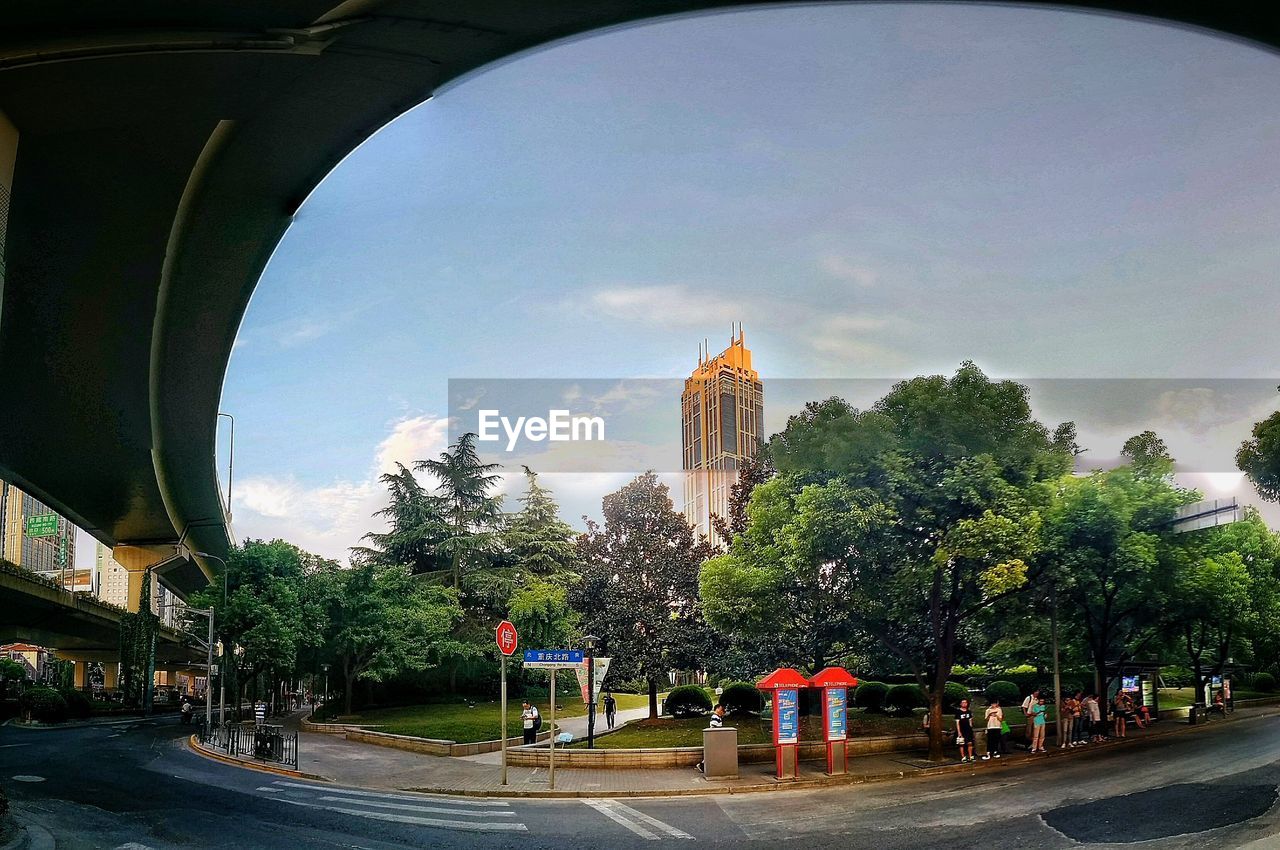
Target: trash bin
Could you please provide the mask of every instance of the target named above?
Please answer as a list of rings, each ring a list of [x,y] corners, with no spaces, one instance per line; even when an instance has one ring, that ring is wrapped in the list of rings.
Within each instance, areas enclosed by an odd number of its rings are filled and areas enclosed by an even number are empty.
[[[710,780],[735,778],[739,777],[738,764],[737,729],[732,727],[720,727],[718,728],[706,728],[703,732],[703,768],[705,777]]]

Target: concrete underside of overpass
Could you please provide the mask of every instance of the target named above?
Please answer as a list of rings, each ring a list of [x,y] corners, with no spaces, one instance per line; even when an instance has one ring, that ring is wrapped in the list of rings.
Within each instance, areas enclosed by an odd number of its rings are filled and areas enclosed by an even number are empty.
[[[0,213],[3,259],[0,304],[0,475],[32,493],[111,546],[225,553],[233,538],[215,472],[216,415],[232,344],[257,279],[300,205],[321,179],[367,136],[453,81],[487,65],[568,36],[655,16],[745,4],[700,0],[596,0],[586,3],[473,0],[463,3],[434,0],[121,0],[109,4],[62,0],[13,0],[0,9],[0,185],[8,193],[7,219]],[[1063,7],[1129,12],[1189,24],[1273,47],[1280,43],[1280,8],[1273,4],[1184,0],[1059,3]],[[200,557],[167,563],[161,580],[183,595],[204,583],[210,573]]]
[[[120,660],[120,635],[121,611],[84,595],[75,595],[48,585],[34,577],[25,577],[16,572],[0,570],[0,644],[27,643],[55,649],[65,657],[93,661],[116,662]],[[186,665],[204,660],[206,651],[184,644],[181,634],[163,627],[157,632],[156,651],[156,666]]]

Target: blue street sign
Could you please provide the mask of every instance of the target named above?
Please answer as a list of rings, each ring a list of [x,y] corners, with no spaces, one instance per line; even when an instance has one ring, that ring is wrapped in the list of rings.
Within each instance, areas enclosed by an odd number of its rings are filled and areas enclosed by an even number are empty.
[[[798,689],[784,688],[775,691],[775,710],[777,727],[776,736],[776,742],[780,744],[793,744],[798,742],[799,730],[798,697]]]
[[[552,649],[527,649],[523,651],[524,664],[528,667],[569,667],[581,664],[584,659],[584,650]]]

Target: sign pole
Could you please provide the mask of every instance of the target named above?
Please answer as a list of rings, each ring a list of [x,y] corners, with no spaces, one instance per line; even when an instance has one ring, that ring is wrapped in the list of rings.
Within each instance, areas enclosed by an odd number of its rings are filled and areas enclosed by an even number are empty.
[[[555,727],[556,703],[556,668],[552,667],[550,678],[550,730],[549,753],[549,789],[553,791],[555,786],[554,773]]]
[[[507,699],[507,657],[505,653],[500,652],[500,661],[501,681],[500,685],[501,719],[501,782],[504,786],[508,784],[507,740],[508,736]]]

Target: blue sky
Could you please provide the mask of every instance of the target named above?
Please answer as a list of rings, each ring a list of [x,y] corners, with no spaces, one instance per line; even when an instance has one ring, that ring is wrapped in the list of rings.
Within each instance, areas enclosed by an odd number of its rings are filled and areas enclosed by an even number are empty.
[[[743,321],[757,367],[769,378],[898,377],[953,368],[971,358],[994,375],[1031,378],[1266,377],[1277,373],[1274,334],[1280,262],[1280,56],[1187,30],[1112,17],[1016,8],[890,5],[774,8],[661,21],[564,43],[474,75],[397,120],[348,157],[305,203],[257,288],[233,355],[222,406],[237,417],[235,521],[240,536],[280,536],[337,557],[375,525],[379,470],[442,450],[449,378],[676,378],[689,373],[703,337],[722,349],[732,321]],[[1201,393],[1159,402],[1171,446],[1203,467],[1225,470],[1249,423],[1277,406],[1265,396],[1224,408],[1208,383]],[[570,518],[591,510],[627,476],[600,473],[552,480]],[[1089,432],[1096,456],[1114,456],[1129,424],[1122,414]]]

